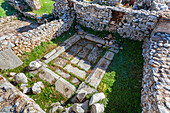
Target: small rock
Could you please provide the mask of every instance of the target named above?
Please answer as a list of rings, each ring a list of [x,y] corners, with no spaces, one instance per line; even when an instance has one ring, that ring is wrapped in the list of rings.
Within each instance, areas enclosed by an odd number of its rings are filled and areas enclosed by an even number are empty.
[[[40,81],[36,83],[42,88],[44,88],[45,87],[43,83],[41,82],[43,81]]]
[[[106,47],[107,46],[103,46],[104,50]]]
[[[103,46],[101,44],[97,44],[97,47],[101,48]]]
[[[14,76],[14,80],[18,83],[27,83],[28,82],[27,78],[24,73],[18,73],[18,74]]]
[[[91,109],[91,113],[104,113],[104,105],[99,103],[95,103],[97,104],[92,105]]]
[[[40,63],[36,61],[33,61],[29,64],[28,69],[31,71],[33,71],[40,68],[41,66],[41,64]]]
[[[112,34],[110,34],[107,36],[111,39],[112,38]]]
[[[61,106],[58,106],[58,109],[62,111],[63,110],[63,106],[59,105]]]
[[[8,77],[13,77],[17,74],[14,72],[10,72],[8,75]]]
[[[52,106],[54,107],[50,109],[49,112],[50,113],[56,113],[57,109],[58,111],[58,106]]]
[[[20,89],[22,89],[26,87],[27,86],[29,85],[27,84],[21,84],[20,87]]]
[[[31,88],[24,87],[23,89],[23,93],[26,94],[30,92],[31,90]]]
[[[97,103],[99,101],[104,99],[105,97],[104,93],[97,93],[93,95],[90,100],[89,105],[91,105]]]
[[[86,101],[85,102],[81,104],[75,103],[72,108],[74,112],[79,113],[87,113],[88,107],[88,103],[89,101],[88,100]]]
[[[87,94],[87,91],[86,91],[82,89],[83,90],[80,90],[77,94],[76,98],[81,102],[84,100]]]
[[[121,50],[123,50],[123,47],[120,47]]]
[[[52,103],[51,106],[55,106],[53,105],[58,106],[62,105],[58,102],[54,103]]]
[[[111,41],[110,40],[109,45],[112,45],[114,43]]]
[[[34,84],[32,87],[32,92],[35,94],[39,94],[41,92],[41,88],[40,88],[39,84],[35,83]]]
[[[107,39],[105,42],[105,43],[107,46],[109,42],[108,41]]]
[[[84,32],[81,28],[80,31],[79,29],[77,33],[80,35],[83,35],[84,33]]]

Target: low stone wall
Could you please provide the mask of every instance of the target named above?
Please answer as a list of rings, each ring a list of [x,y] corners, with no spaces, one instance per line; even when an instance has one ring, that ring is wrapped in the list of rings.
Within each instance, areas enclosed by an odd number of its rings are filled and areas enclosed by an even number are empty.
[[[105,30],[112,32],[116,30],[117,30],[120,35],[126,38],[130,38],[136,40],[142,40],[146,38],[149,38],[152,31],[156,25],[159,19],[159,17],[157,13],[152,13],[142,10],[135,10],[127,8],[122,7],[118,7],[102,6],[97,4],[93,4],[81,2],[79,2],[75,0],[70,0],[66,2],[60,0],[56,0],[56,3],[53,5],[55,6],[53,11],[54,15],[61,17],[65,16],[70,14],[70,9],[73,13],[75,10],[77,23],[79,23],[84,26],[100,31]]]
[[[141,92],[141,102],[142,108],[143,113],[169,113],[170,111],[170,75],[170,55],[169,57],[170,49],[169,51],[170,45],[170,34],[163,32],[159,32],[153,31],[153,32],[150,39],[146,39],[144,40],[143,51],[143,56],[145,61],[144,64],[143,77],[143,81],[142,86],[143,88]]]
[[[96,2],[100,4],[112,5],[116,5],[122,3],[122,0],[93,0]]]
[[[74,19],[68,19],[68,20],[64,22],[60,19],[61,20],[56,20],[49,22],[51,23],[44,24],[36,28],[37,29],[30,30],[27,32],[23,32],[25,33],[18,34],[14,36],[8,36],[0,37],[0,51],[7,48],[12,48],[18,56],[24,53],[24,51],[29,52],[35,47],[40,45],[42,43],[40,42],[45,42],[50,40],[56,36],[57,37],[61,35],[63,33],[67,31],[68,31],[72,24]]]

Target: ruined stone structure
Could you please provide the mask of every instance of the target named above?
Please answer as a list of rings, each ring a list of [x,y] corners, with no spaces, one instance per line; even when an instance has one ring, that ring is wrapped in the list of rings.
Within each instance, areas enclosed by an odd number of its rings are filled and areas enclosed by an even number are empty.
[[[37,10],[41,8],[41,4],[40,4],[39,0],[25,0],[25,1],[32,9]]]
[[[0,38],[2,45],[0,45],[0,50],[7,48],[11,41],[13,44],[12,49],[18,54],[23,54],[21,53],[28,50],[31,51],[34,47],[31,45],[37,46],[43,41],[48,41],[55,33],[57,37],[62,33],[70,28],[73,21],[75,19],[77,23],[92,29],[100,31],[105,30],[112,32],[116,31],[124,38],[129,38],[135,40],[143,41],[143,53],[144,61],[143,78],[141,94],[141,101],[142,109],[143,113],[169,113],[170,111],[170,61],[170,32],[169,30],[170,26],[168,4],[167,0],[160,0],[162,1],[154,0],[136,0],[135,4],[133,9],[127,8],[102,5],[85,2],[83,2],[76,0],[56,0],[54,7],[53,14],[60,18],[59,22],[58,19],[47,24],[42,25],[36,29],[25,33],[19,34],[15,36]],[[49,62],[58,57],[61,53],[66,51],[70,47],[74,41],[67,41],[57,49],[56,49],[44,57],[49,57],[43,61],[48,64]],[[59,79],[59,76],[54,76],[58,78],[56,84],[64,83],[67,84],[63,79]],[[63,69],[71,72],[70,67],[74,68],[69,65]],[[88,79],[85,81],[96,87],[94,83]],[[71,93],[75,92],[75,87],[67,87],[71,89]],[[91,36],[90,39],[95,41],[95,37]],[[45,67],[44,71],[47,71],[47,73],[52,73],[50,72]],[[56,88],[59,92],[63,93],[63,90],[59,90]],[[73,39],[77,39],[76,35]],[[96,75],[94,71],[92,75]],[[152,5],[156,3],[158,5]],[[79,87],[82,86],[83,82]],[[67,96],[70,97],[69,93]],[[89,36],[85,36],[86,38]],[[43,75],[45,72],[41,74]],[[52,82],[52,80],[48,82]]]

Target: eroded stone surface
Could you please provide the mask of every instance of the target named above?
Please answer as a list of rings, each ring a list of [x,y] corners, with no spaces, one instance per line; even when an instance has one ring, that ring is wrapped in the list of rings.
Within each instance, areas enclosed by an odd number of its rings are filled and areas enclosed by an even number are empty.
[[[71,62],[71,63],[76,64],[80,61],[80,58],[78,57],[76,57],[72,59]]]
[[[64,52],[62,55],[62,57],[63,57],[69,60],[74,56],[72,55],[68,52]]]
[[[61,77],[49,69],[47,68],[43,68],[41,72],[39,73],[39,77],[43,80],[49,82],[51,85],[55,83],[55,80],[59,79]]]
[[[57,58],[53,61],[53,65],[54,64],[62,68],[65,66],[68,61],[69,60],[67,60],[63,58],[59,57]]]
[[[86,76],[86,72],[81,70],[76,67],[74,67],[70,64],[68,64],[64,69],[71,73],[72,73],[79,77],[84,79]]]
[[[72,76],[70,74],[66,73],[60,69],[58,68],[54,71],[56,72],[63,77],[67,79],[68,79]]]
[[[98,47],[94,47],[89,56],[88,55],[88,60],[91,62],[95,63],[97,59],[101,54],[102,53],[102,49]]]
[[[78,53],[78,56],[82,58],[85,58],[86,56],[93,47],[93,44],[87,44],[83,49],[83,50]]]
[[[87,71],[91,68],[91,67],[90,63],[84,60],[80,60],[79,64],[78,62],[78,66],[79,66]]]
[[[55,84],[55,89],[66,97],[69,98],[72,96],[72,93],[73,95],[76,89],[75,86],[74,86],[65,80],[61,78],[57,80]]]
[[[82,48],[83,47],[78,45],[74,45],[70,48],[72,49],[69,49],[69,51],[72,55],[76,55]]]
[[[111,60],[113,59],[114,55],[114,53],[112,52],[107,51],[104,56],[106,59]]]
[[[87,94],[92,94],[96,92],[97,92],[97,90],[91,87],[84,82],[82,82],[79,86],[77,90],[78,93],[79,91],[83,90],[87,91]]]

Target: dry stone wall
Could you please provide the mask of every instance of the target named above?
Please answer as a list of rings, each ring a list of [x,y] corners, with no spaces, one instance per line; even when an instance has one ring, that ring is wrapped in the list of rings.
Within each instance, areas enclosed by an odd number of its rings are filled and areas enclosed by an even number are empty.
[[[45,42],[50,40],[54,37],[56,36],[56,37],[60,36],[60,35],[68,30],[71,26],[73,22],[73,19],[69,19],[66,21],[65,22],[60,19],[61,20],[56,20],[49,22],[51,23],[44,24],[36,28],[37,29],[30,30],[27,32],[26,32],[12,36],[6,36],[0,37],[0,51],[1,51],[8,48],[12,48],[18,56],[24,53],[24,51],[29,52],[35,47],[40,45],[42,43],[40,42]]]
[[[153,31],[153,32],[150,39],[146,39],[144,40],[143,51],[144,60],[145,60],[144,64],[143,77],[143,81],[142,86],[143,88],[141,92],[141,102],[143,110],[144,113],[169,113],[170,111],[170,75],[170,49],[170,32],[163,32],[163,30],[158,27],[158,31],[157,28]],[[169,26],[163,26],[167,28]],[[166,25],[168,24],[170,23],[166,23]]]
[[[40,113],[45,113],[40,107],[39,105],[35,103],[35,101],[30,98],[26,95],[21,92],[7,80],[1,75],[0,76],[0,93],[1,91],[0,96],[0,112],[3,113],[17,112],[17,113],[21,112]]]
[[[142,10],[134,10],[127,8],[122,7],[118,7],[102,6],[97,4],[93,4],[81,2],[79,2],[75,0],[71,0],[67,2],[63,2],[59,4],[57,2],[61,0],[56,0],[56,3],[53,5],[55,6],[53,12],[55,16],[59,15],[61,18],[63,15],[67,15],[69,14],[68,10],[72,10],[72,12],[75,10],[77,23],[79,23],[84,26],[100,31],[105,30],[112,32],[116,30],[117,30],[120,35],[126,38],[129,38],[137,40],[141,40],[145,38],[149,38],[152,30],[153,30],[157,23],[159,19],[159,17],[156,13],[152,13]],[[63,13],[60,12],[62,11]]]

